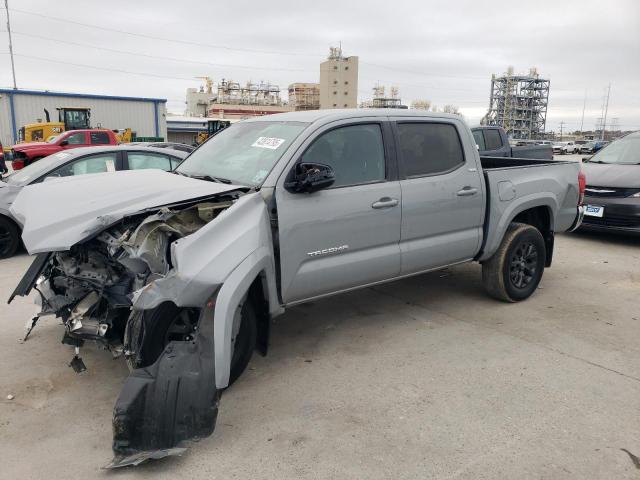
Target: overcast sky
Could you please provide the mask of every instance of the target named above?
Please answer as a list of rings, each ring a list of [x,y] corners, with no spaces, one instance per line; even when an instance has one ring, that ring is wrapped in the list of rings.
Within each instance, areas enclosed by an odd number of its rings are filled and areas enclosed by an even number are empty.
[[[344,1],[301,2],[293,0],[249,1],[187,1],[148,0],[95,2],[84,0],[9,0],[18,88],[166,98],[170,112],[182,113],[186,88],[199,86],[198,75],[238,80],[269,81],[285,89],[291,82],[318,82],[320,62],[327,56],[329,46],[342,42],[343,54],[360,56],[359,100],[370,98],[373,84],[397,85],[404,104],[419,98],[430,99],[435,105],[456,104],[470,123],[477,123],[487,110],[491,73],[503,73],[510,65],[523,74],[533,67],[551,82],[547,130],[557,129],[561,120],[572,130],[579,128],[586,91],[585,129],[591,129],[600,115],[606,85],[612,83],[608,118],[617,118],[622,129],[640,129],[640,0],[583,1],[541,0],[534,2],[449,0],[445,1]],[[4,9],[0,14],[0,86],[12,87]]]

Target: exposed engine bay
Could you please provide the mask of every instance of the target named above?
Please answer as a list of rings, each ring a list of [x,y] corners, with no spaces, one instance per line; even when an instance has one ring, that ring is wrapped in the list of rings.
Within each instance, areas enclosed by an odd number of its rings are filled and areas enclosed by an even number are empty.
[[[131,369],[151,364],[155,359],[148,355],[144,360],[139,349],[144,333],[140,313],[132,309],[133,294],[155,280],[165,277],[173,268],[170,249],[172,242],[195,232],[214,219],[234,202],[232,196],[215,201],[209,201],[177,207],[162,208],[151,214],[142,214],[124,219],[88,241],[75,245],[68,251],[52,253],[34,288],[39,292],[42,310],[33,320],[33,327],[40,316],[53,314],[62,319],[65,329],[63,343],[76,347],[75,355],[70,365],[79,373],[85,367],[77,352],[86,340],[95,341],[117,357],[124,354]],[[189,340],[195,329],[197,319],[187,315],[173,334],[164,340]],[[156,350],[155,358],[164,346]]]
[[[127,361],[130,371],[115,402],[113,414],[113,460],[106,468],[123,467],[184,452],[190,443],[214,433],[221,392],[243,371],[257,345],[264,355],[269,326],[267,310],[256,312],[255,306],[267,306],[262,285],[269,284],[269,303],[275,312],[281,311],[276,297],[270,217],[263,195],[248,188],[171,176],[170,183],[184,186],[165,193],[174,201],[153,207],[160,196],[154,183],[152,195],[144,187],[131,193],[138,200],[133,204],[123,201],[115,208],[111,186],[105,194],[109,198],[91,207],[89,214],[83,209],[71,210],[63,220],[45,215],[27,218],[22,240],[35,258],[8,301],[35,291],[40,310],[31,320],[30,332],[43,315],[60,317],[64,326],[63,343],[72,347],[70,366],[78,373],[86,369],[80,354],[82,347],[94,344]],[[204,194],[189,200],[197,187]],[[157,182],[166,181],[165,173],[157,173]],[[56,181],[46,186],[57,187]]]

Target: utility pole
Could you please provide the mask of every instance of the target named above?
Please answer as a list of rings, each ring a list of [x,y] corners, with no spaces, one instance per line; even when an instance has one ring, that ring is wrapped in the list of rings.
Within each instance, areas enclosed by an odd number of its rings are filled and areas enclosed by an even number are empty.
[[[605,104],[604,114],[603,121],[602,129],[601,140],[604,140],[606,127],[606,123],[608,110],[609,98],[610,96],[611,84],[609,84],[608,87],[606,99]]]
[[[12,43],[12,38],[10,24],[10,17],[8,4],[8,0],[4,0],[7,18],[7,29],[9,40],[9,50],[12,70],[13,82],[13,89],[17,89],[16,77],[15,72],[15,68],[13,52]]]
[[[560,141],[562,141],[563,133],[563,128],[565,123],[566,122],[562,121],[560,123]]]
[[[587,93],[587,91],[585,88],[585,92],[583,104],[583,108],[581,122],[580,131],[582,136],[583,129],[584,119],[585,110],[586,106]]]

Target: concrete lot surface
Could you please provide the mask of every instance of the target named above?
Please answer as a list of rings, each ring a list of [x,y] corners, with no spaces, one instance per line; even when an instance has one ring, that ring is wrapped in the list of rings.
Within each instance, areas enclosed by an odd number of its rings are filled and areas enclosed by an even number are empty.
[[[110,461],[112,407],[128,371],[123,360],[113,360],[108,353],[85,347],[83,355],[89,371],[77,376],[67,365],[73,353],[59,342],[63,331],[53,318],[44,319],[24,345],[19,340],[34,306],[25,298],[2,308],[2,333],[0,337],[0,477],[4,479],[149,478],[267,479],[328,478],[377,479],[453,478],[640,479],[640,472],[624,449],[640,457],[640,239],[588,234],[559,235],[553,267],[545,272],[541,290],[521,304],[504,304],[487,298],[482,290],[479,265],[466,265],[297,307],[274,322],[270,354],[265,358],[255,356],[246,374],[223,395],[215,435],[196,444],[183,456],[110,473],[99,468]],[[0,261],[0,298],[6,299],[31,260],[25,255]]]

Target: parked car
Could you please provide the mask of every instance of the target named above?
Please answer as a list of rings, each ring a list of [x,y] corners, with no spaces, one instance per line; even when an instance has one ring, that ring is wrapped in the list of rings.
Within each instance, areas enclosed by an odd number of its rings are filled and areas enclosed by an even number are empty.
[[[575,143],[571,141],[561,142],[554,144],[553,149],[554,154],[558,153],[562,155],[567,154],[574,154],[579,152],[579,147]]]
[[[91,173],[110,172],[119,170],[156,168],[169,171],[179,164],[188,154],[180,151],[123,145],[119,146],[88,147],[62,151],[45,158],[3,178],[0,182],[0,258],[6,258],[14,255],[20,245],[21,223],[10,213],[10,207],[19,193],[24,187],[38,184],[53,179]],[[43,205],[49,202],[58,209],[58,198],[44,196],[38,202]],[[87,192],[87,196],[79,197],[89,200],[92,192]],[[52,213],[52,219],[56,218],[61,212]],[[30,208],[37,209],[40,205],[35,205]],[[114,192],[119,192],[119,188],[115,187]]]
[[[586,143],[581,145],[580,148],[580,153],[585,154],[591,154],[595,153],[595,147],[597,143],[597,142],[593,141],[589,141]]]
[[[511,146],[507,135],[504,129],[498,126],[483,126],[472,128],[472,132],[481,156],[510,157],[524,158],[547,159],[551,160],[554,156],[550,146],[536,144],[535,141],[528,142],[516,143],[516,146]]]
[[[587,175],[588,183],[585,193],[586,210],[582,228],[593,230],[613,230],[627,232],[640,233],[640,132],[636,132],[613,142],[590,158],[583,159],[583,169]]]
[[[35,259],[11,297],[28,294],[36,281],[43,299],[41,315],[54,314],[62,318],[66,343],[76,347],[89,337],[115,352],[123,352],[131,371],[114,409],[114,468],[180,452],[188,440],[209,435],[214,429],[221,392],[243,373],[256,347],[266,354],[270,320],[288,307],[323,297],[469,261],[482,263],[482,280],[489,295],[509,303],[524,300],[534,292],[552,258],[554,233],[574,228],[581,222],[583,183],[578,162],[480,157],[471,131],[459,116],[404,110],[353,109],[296,112],[258,117],[231,125],[208,140],[179,165],[173,173],[132,171],[47,182],[22,190],[10,210],[24,225],[23,242]],[[71,363],[78,371],[86,367],[76,354]],[[56,202],[41,203],[42,198],[56,198]]]
[[[191,145],[181,144],[183,143],[169,142],[133,142],[129,144],[131,145],[146,146],[156,148],[165,148],[177,150],[189,153],[193,151],[196,147]]]
[[[72,130],[64,132],[46,142],[34,142],[17,144],[12,147],[10,156],[13,170],[17,171],[47,156],[51,155],[60,151],[83,147],[113,145],[118,145],[118,139],[113,131],[106,129],[87,129],[85,130]]]

